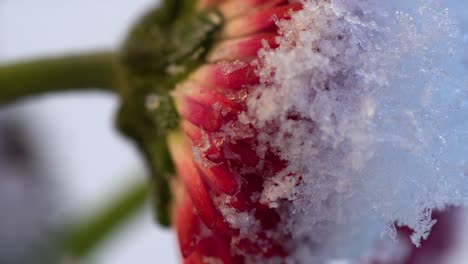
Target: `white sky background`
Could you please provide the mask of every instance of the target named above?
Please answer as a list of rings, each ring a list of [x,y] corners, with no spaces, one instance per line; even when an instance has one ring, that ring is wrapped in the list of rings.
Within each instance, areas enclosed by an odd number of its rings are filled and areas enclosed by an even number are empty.
[[[143,163],[132,145],[122,139],[113,129],[113,117],[118,105],[117,99],[109,95],[95,94],[73,95],[53,96],[22,104],[21,110],[28,111],[39,124],[39,136],[44,155],[53,165],[52,171],[60,191],[61,202],[66,212],[84,212],[97,206],[111,197],[113,192],[140,175],[143,170]],[[148,6],[154,4],[158,0],[69,0],[0,0],[0,62],[35,56],[93,49],[116,48],[124,37],[128,27]],[[156,226],[151,218],[149,206],[143,212],[129,223],[92,258],[94,263],[104,264],[153,263],[177,264],[178,255],[177,245],[172,233]]]

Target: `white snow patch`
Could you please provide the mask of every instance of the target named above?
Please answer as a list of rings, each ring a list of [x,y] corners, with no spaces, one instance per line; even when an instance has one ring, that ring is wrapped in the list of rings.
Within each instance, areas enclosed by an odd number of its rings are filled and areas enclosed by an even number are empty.
[[[283,160],[288,161],[288,166],[265,184],[261,200],[274,208],[280,208],[282,228],[294,238],[286,247],[291,250],[290,263],[300,263],[303,258],[317,264],[336,257],[351,258],[369,254],[380,234],[393,222],[411,227],[415,231],[411,238],[416,245],[426,238],[435,222],[431,218],[432,209],[468,203],[468,179],[466,175],[468,158],[468,90],[462,62],[464,48],[458,45],[455,26],[448,13],[437,1],[305,0],[303,10],[295,13],[290,21],[279,21],[282,37],[278,38],[281,47],[274,50],[265,49],[260,52],[259,69],[261,83],[248,97],[248,111],[241,116],[241,122],[253,125],[259,132],[259,157],[263,155],[265,146],[271,146]],[[284,178],[289,174],[303,176],[299,183]],[[222,212],[226,216],[232,216],[231,212]]]

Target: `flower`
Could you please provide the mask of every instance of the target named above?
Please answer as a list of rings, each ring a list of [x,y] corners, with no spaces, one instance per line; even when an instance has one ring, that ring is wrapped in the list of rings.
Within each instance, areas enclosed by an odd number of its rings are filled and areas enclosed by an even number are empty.
[[[432,85],[439,85],[430,75],[443,71],[440,65],[425,65],[439,57],[433,50],[419,48],[429,46],[438,52],[446,37],[451,35],[450,22],[445,13],[428,1],[411,8],[412,15],[398,11],[403,7],[389,3],[374,4],[367,1],[277,1],[272,0],[188,1],[165,1],[162,9],[149,14],[132,33],[123,53],[131,90],[123,90],[124,101],[119,123],[126,133],[136,139],[150,163],[160,199],[159,216],[167,215],[167,189],[170,184],[173,199],[172,220],[177,230],[182,254],[186,263],[301,263],[306,259],[321,264],[333,257],[358,258],[372,251],[379,234],[385,230],[394,239],[399,230],[393,223],[408,226],[413,232],[410,239],[417,245],[426,238],[435,222],[431,210],[445,204],[462,204],[465,199],[458,187],[467,185],[462,173],[440,178],[441,164],[452,170],[450,163],[428,162],[427,158],[435,151],[446,160],[459,160],[455,164],[465,164],[451,145],[443,135],[461,132],[463,128],[439,126],[424,119],[428,115],[444,124],[447,109],[433,110],[451,103],[440,88],[435,96],[419,85],[419,79],[425,79]],[[430,197],[423,190],[437,190]],[[142,100],[147,105],[146,111],[141,110]],[[422,102],[406,98],[426,98]],[[388,16],[394,9],[395,20]],[[402,253],[397,261],[405,261]]]
[[[207,54],[206,63],[200,66],[194,71],[171,92],[178,113],[181,117],[180,129],[170,133],[168,137],[169,147],[178,177],[173,184],[173,193],[177,193],[174,212],[174,217],[181,251],[187,263],[242,263],[256,260],[260,262],[274,258],[282,259],[288,252],[274,236],[275,228],[280,219],[275,208],[270,208],[259,201],[259,197],[265,178],[282,169],[283,161],[270,150],[266,148],[268,158],[261,160],[254,149],[253,142],[257,141],[254,128],[238,123],[239,116],[246,108],[246,100],[250,87],[259,83],[255,64],[260,49],[265,48],[274,49],[277,45],[275,39],[278,35],[276,22],[281,19],[287,19],[293,11],[301,10],[301,4],[275,0],[240,0],[235,1],[201,1],[200,8],[214,7],[220,11],[225,20],[219,39]],[[242,133],[242,137],[236,137],[236,133]],[[245,234],[254,230],[255,234]]]
[[[76,86],[97,85],[120,93],[122,104],[118,118],[119,128],[136,142],[148,162],[155,189],[156,206],[160,223],[176,225],[182,254],[186,263],[301,263],[305,262],[323,263],[335,257],[381,263],[426,263],[428,258],[438,262],[430,253],[440,255],[452,245],[454,215],[436,217],[433,213],[447,206],[468,204],[468,144],[466,115],[468,108],[461,84],[465,78],[462,60],[452,60],[465,57],[461,31],[457,32],[447,10],[434,0],[407,1],[324,0],[166,0],[160,8],[153,9],[134,27],[117,60],[112,52],[41,60],[2,67],[3,83],[17,88],[4,90],[4,102],[50,90],[67,90]],[[384,229],[391,239],[402,237],[404,241],[388,248],[385,239],[375,239]],[[45,91],[42,86],[52,75],[71,78],[55,78]],[[417,246],[424,245],[424,250],[410,250],[409,240]],[[434,235],[425,241],[439,219]],[[368,254],[375,251],[377,258]]]

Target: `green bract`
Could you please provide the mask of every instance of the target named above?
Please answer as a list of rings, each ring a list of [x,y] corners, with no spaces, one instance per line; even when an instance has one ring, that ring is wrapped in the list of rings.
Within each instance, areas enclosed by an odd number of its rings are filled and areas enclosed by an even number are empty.
[[[178,127],[178,117],[169,94],[178,83],[183,80],[199,65],[205,61],[205,56],[211,45],[215,40],[222,23],[222,16],[214,10],[196,11],[196,1],[190,0],[169,0],[164,2],[162,6],[150,11],[133,29],[123,47],[120,57],[123,75],[123,85],[120,89],[122,104],[118,118],[118,126],[127,136],[133,139],[144,153],[151,171],[155,189],[155,201],[159,223],[169,225],[169,208],[170,194],[168,180],[174,173],[172,162],[169,155],[166,143],[166,132]]]

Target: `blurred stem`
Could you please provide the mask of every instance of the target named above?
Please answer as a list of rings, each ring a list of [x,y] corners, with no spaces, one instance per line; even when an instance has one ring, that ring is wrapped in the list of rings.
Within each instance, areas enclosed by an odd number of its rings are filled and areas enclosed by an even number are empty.
[[[69,229],[65,234],[62,246],[66,254],[79,258],[89,254],[127,219],[138,211],[147,199],[149,195],[149,187],[147,181],[132,185],[123,192],[117,194],[108,207],[102,210],[97,214],[88,218],[88,219]]]
[[[39,95],[50,92],[77,90],[99,89],[109,91],[116,91],[117,87],[116,68],[116,62],[115,55],[111,52],[93,52],[93,53],[46,58],[10,64],[0,65],[0,104],[4,104],[28,97]]]

